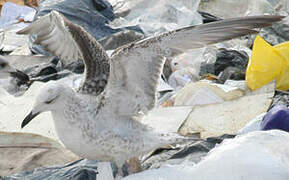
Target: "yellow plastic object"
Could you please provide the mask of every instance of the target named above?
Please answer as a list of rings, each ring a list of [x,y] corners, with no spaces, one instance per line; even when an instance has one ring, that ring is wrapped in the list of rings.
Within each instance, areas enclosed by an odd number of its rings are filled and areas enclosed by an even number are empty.
[[[257,36],[254,42],[253,48],[252,55],[247,68],[246,75],[246,83],[250,89],[255,90],[265,85],[275,79],[276,81],[276,88],[282,90],[289,90],[289,42],[282,43],[278,45],[272,46],[259,36]]]

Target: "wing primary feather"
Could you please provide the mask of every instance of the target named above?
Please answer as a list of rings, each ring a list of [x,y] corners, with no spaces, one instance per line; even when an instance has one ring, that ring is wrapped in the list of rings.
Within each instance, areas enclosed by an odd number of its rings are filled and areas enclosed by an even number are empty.
[[[141,111],[145,112],[151,109],[156,101],[155,97],[157,84],[160,77],[162,66],[164,59],[160,57],[165,57],[171,49],[179,49],[184,51],[189,49],[200,48],[211,44],[220,42],[249,34],[253,34],[259,32],[253,29],[270,26],[273,23],[282,20],[283,16],[255,16],[251,17],[246,17],[223,20],[215,22],[194,26],[187,27],[144,39],[135,43],[129,44],[114,51],[111,58],[111,72],[108,84],[111,101],[120,101],[125,98],[126,99],[127,107],[121,107],[116,104],[113,106],[115,111],[120,112],[124,112],[129,115],[134,115]]]

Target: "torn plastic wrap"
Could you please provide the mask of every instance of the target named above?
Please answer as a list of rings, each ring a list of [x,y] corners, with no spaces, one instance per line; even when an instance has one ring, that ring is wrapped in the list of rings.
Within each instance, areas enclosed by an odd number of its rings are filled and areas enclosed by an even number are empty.
[[[139,25],[145,34],[152,35],[165,32],[179,28],[191,25],[200,24],[202,23],[202,17],[197,11],[199,0],[194,1],[172,0],[168,1],[166,0],[157,0],[159,1],[151,0],[137,0],[133,1],[119,1],[123,3],[123,6],[117,9],[116,11],[118,14],[122,14],[122,18],[117,18],[111,25],[115,27],[122,27],[134,25]]]
[[[185,143],[176,147],[170,148],[160,148],[154,151],[154,152],[150,157],[146,158],[144,162],[142,162],[142,165],[144,169],[150,169],[159,168],[160,166],[167,165],[181,164],[182,162],[189,161],[194,163],[198,163],[202,158],[206,156],[209,151],[214,148],[217,144],[221,143],[224,139],[228,139],[236,137],[233,135],[222,135],[224,136],[209,138],[205,140],[204,140],[196,138],[188,143]]]

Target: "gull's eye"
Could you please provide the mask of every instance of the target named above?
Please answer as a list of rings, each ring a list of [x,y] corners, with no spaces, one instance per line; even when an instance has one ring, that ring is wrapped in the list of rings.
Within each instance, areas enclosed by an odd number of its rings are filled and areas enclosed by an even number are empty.
[[[49,100],[44,102],[45,104],[49,104],[53,102],[56,98],[55,98],[51,100]]]
[[[0,63],[0,67],[3,68],[7,66],[7,63]]]

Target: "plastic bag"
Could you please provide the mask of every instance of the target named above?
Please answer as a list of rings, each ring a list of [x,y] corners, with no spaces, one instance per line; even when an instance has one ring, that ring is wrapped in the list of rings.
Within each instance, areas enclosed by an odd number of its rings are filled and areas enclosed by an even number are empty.
[[[250,89],[255,90],[276,79],[276,88],[282,90],[289,90],[289,42],[282,43],[276,46],[272,46],[259,36],[257,36],[254,42],[254,44],[251,58],[248,65],[246,73],[246,83]]]
[[[262,130],[266,130],[277,129],[289,132],[289,109],[284,105],[276,105],[265,115],[261,125]]]

